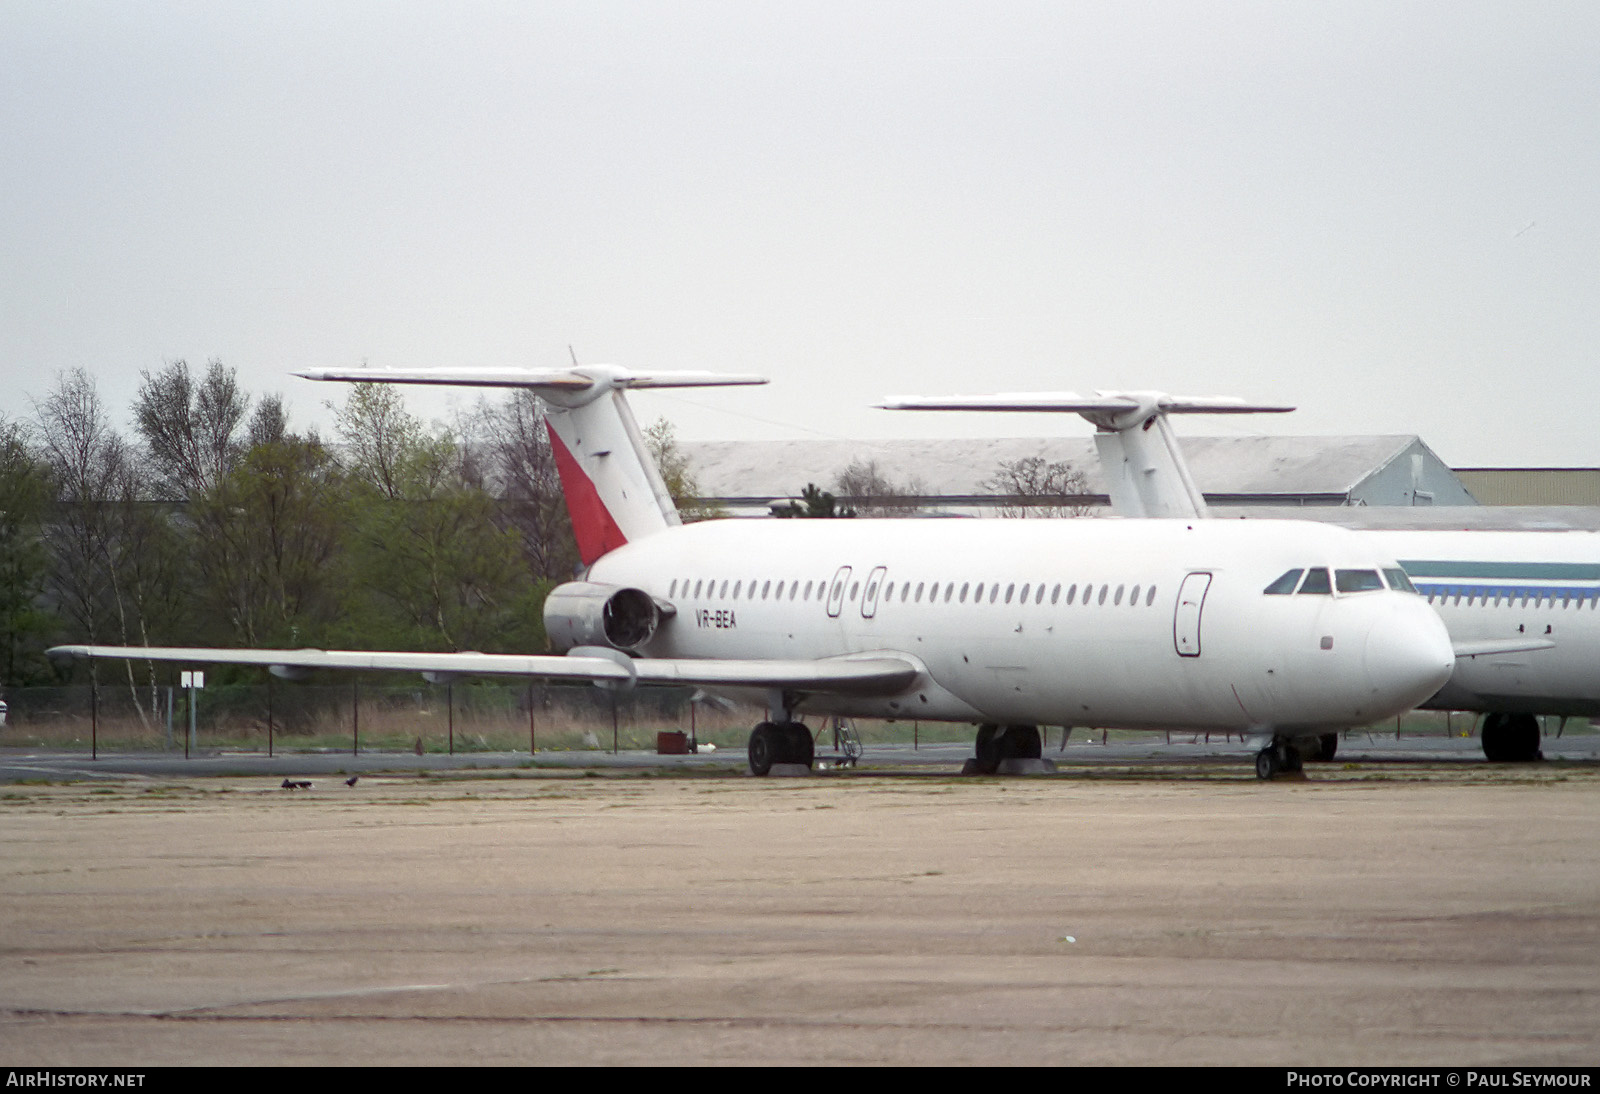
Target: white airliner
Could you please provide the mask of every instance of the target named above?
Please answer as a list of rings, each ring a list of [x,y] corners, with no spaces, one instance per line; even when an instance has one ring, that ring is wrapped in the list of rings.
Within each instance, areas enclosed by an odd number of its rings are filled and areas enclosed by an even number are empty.
[[[633,372],[604,365],[550,371],[421,369],[301,373],[320,380],[531,388],[549,403],[552,443],[587,574],[551,592],[544,621],[557,656],[62,646],[57,655],[265,665],[285,675],[326,668],[577,679],[612,685],[688,684],[761,697],[770,713],[748,740],[751,771],[812,762],[812,732],[795,720],[802,711],[978,723],[974,771],[1040,756],[1039,725],[1232,730],[1256,736],[1260,777],[1298,768],[1301,754],[1331,730],[1393,716],[1437,693],[1455,664],[1450,639],[1438,617],[1412,589],[1393,557],[1347,530],[1305,522],[1152,519],[1107,521],[725,520],[682,526],[626,402],[626,389],[764,382],[755,377]]]
[[[1600,533],[1585,531],[1422,531],[1356,531],[1380,550],[1397,555],[1414,582],[1439,613],[1460,652],[1453,675],[1442,690],[1423,704],[1426,708],[1485,712],[1481,733],[1483,752],[1491,761],[1525,761],[1539,758],[1541,730],[1535,715],[1600,717]],[[1473,653],[1484,645],[1524,641],[1528,644],[1514,652]]]
[[[1395,558],[1439,614],[1451,635],[1457,657],[1454,673],[1444,688],[1421,705],[1426,708],[1483,712],[1482,744],[1486,757],[1495,761],[1525,761],[1539,758],[1540,729],[1534,715],[1600,716],[1600,533],[1588,531],[1362,530],[1354,532],[1384,555]],[[899,410],[1033,411],[1078,413],[1097,426],[1096,442],[1113,510],[1126,517],[1207,517],[1207,507],[1165,419],[1165,414],[1203,409],[1205,400],[1177,400],[1159,392],[1100,392],[1090,398],[1063,392],[893,398],[882,405]],[[1323,740],[1320,758],[1332,758],[1336,736]],[[1289,407],[1258,408],[1285,412]]]

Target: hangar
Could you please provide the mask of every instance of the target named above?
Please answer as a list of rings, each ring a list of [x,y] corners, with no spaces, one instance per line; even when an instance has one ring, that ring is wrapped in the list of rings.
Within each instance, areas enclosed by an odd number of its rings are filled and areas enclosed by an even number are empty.
[[[821,440],[682,442],[680,446],[701,493],[699,504],[720,506],[733,515],[765,515],[772,500],[798,496],[809,482],[839,494],[848,505],[869,506],[885,499],[839,491],[839,477],[853,464],[871,464],[899,507],[949,515],[985,515],[1029,499],[1006,491],[997,479],[1004,465],[1032,459],[1068,464],[1086,476],[1076,500],[1085,506],[1105,507],[1108,503],[1091,437],[847,441]],[[1479,503],[1457,475],[1416,435],[1302,437],[1258,436],[1183,437],[1182,444],[1191,471],[1211,506],[1373,507],[1472,506]]]

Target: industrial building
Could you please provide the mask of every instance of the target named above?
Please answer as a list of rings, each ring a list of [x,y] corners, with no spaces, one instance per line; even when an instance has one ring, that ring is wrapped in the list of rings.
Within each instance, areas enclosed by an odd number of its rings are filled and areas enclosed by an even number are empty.
[[[873,463],[878,476],[896,489],[900,504],[927,512],[960,515],[992,514],[1000,507],[1029,500],[1004,492],[995,481],[1003,465],[1030,458],[1069,465],[1087,477],[1076,502],[1101,507],[1108,503],[1091,437],[848,441],[822,440],[682,443],[703,504],[716,505],[735,515],[765,514],[772,500],[797,497],[810,482],[836,493],[839,476],[853,463]],[[1184,437],[1181,442],[1193,476],[1212,507],[1459,507],[1479,504],[1460,478],[1415,435],[1315,437],[1263,436]],[[846,504],[871,505],[882,498],[841,496]]]

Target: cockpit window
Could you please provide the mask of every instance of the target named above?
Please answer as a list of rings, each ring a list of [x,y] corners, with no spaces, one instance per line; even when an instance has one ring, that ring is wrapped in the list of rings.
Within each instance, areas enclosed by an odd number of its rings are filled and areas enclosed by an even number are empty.
[[[1293,569],[1285,573],[1264,589],[1264,595],[1288,595],[1293,593],[1304,571],[1300,569]]]
[[[1307,571],[1305,579],[1299,589],[1299,594],[1304,595],[1310,594],[1331,595],[1332,591],[1328,569],[1323,568],[1314,568]]]
[[[1417,591],[1404,570],[1399,568],[1392,568],[1382,571],[1388,580],[1388,584],[1391,589],[1415,594]]]
[[[1383,590],[1384,585],[1378,573],[1372,570],[1338,569],[1336,573],[1336,588],[1341,593],[1355,593],[1365,591]]]

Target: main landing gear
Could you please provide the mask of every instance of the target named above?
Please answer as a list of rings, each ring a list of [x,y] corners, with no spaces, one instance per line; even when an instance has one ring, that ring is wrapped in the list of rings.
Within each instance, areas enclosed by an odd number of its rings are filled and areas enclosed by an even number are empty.
[[[1541,736],[1539,724],[1533,715],[1495,712],[1486,715],[1481,732],[1482,746],[1486,759],[1491,762],[1532,762],[1543,758],[1540,746]]]
[[[1275,738],[1272,743],[1258,752],[1255,760],[1257,777],[1263,780],[1271,780],[1282,774],[1291,774],[1300,773],[1304,767],[1301,753],[1294,741],[1284,738]]]
[[[975,745],[975,756],[964,764],[963,774],[996,774],[1002,763],[1009,760],[1040,760],[1042,756],[1042,741],[1037,727],[1032,725],[1005,725],[985,724],[978,727]]]
[[[814,757],[814,741],[810,731],[805,725],[792,721],[780,722],[763,722],[756,726],[749,737],[748,756],[751,773],[757,776],[767,776],[774,764],[793,764],[811,768]]]

